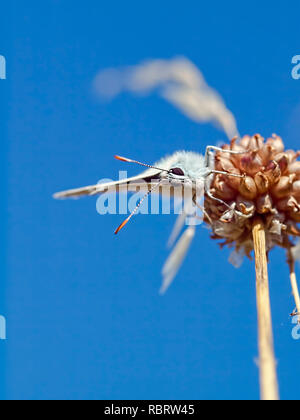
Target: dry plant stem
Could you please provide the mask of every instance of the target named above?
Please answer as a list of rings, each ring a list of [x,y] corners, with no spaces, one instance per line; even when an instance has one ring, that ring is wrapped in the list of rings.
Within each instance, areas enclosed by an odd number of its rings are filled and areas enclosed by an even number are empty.
[[[257,300],[258,324],[259,356],[260,383],[261,395],[261,400],[279,400],[278,382],[277,378],[272,327],[271,310],[269,287],[266,246],[266,241],[265,228],[261,219],[257,218],[253,225],[253,235],[255,254],[256,278]]]
[[[297,312],[299,315],[300,313],[300,300],[299,291],[298,287],[297,282],[295,271],[295,261],[291,251],[291,249],[289,249],[288,254],[288,260],[290,271],[290,278],[291,282],[292,290],[294,296]],[[300,316],[299,318],[299,323],[300,321]]]

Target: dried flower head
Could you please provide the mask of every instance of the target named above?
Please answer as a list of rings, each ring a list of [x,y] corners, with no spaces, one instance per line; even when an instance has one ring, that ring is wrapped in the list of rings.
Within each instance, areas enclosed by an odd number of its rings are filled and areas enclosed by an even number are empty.
[[[269,251],[276,245],[288,249],[292,246],[291,237],[300,236],[300,230],[297,224],[300,220],[300,163],[297,159],[300,152],[291,150],[285,150],[283,142],[279,136],[275,135],[265,141],[259,134],[252,136],[245,136],[238,142],[236,138],[231,141],[230,145],[223,145],[223,150],[245,151],[245,154],[234,155],[227,153],[217,153],[215,159],[216,170],[245,175],[244,178],[235,178],[222,175],[215,176],[211,189],[212,194],[227,203],[231,209],[213,200],[207,196],[205,202],[205,208],[207,215],[205,221],[210,224],[213,232],[212,239],[225,239],[221,246],[227,245],[234,248],[234,255],[231,255],[230,261],[236,266],[240,265],[241,259],[244,255],[249,257],[253,247],[253,237],[252,232],[253,222],[258,215],[262,218],[266,228],[267,250]]]

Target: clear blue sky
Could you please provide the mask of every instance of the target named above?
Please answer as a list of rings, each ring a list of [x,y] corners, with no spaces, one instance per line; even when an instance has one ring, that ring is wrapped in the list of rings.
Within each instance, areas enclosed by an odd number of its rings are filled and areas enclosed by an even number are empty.
[[[291,57],[300,53],[299,32],[299,1],[282,2],[254,1],[250,3],[226,2],[128,2],[70,1],[46,0],[42,2],[25,1],[4,2],[1,8],[1,34],[0,53],[7,58],[7,81],[0,81],[1,103],[1,124],[5,131],[1,140],[2,200],[1,249],[6,245],[6,255],[1,257],[2,277],[0,299],[0,311],[8,320],[8,341],[0,342],[1,370],[1,397],[12,399],[258,399],[255,280],[253,263],[247,262],[238,271],[228,264],[228,250],[220,251],[216,243],[209,240],[209,232],[201,227],[184,266],[168,293],[163,298],[158,295],[161,267],[167,255],[166,241],[174,220],[173,216],[137,216],[117,238],[112,233],[122,220],[122,216],[98,216],[93,198],[75,202],[56,202],[50,197],[56,190],[98,182],[99,178],[116,176],[120,167],[133,173],[139,168],[126,167],[112,158],[115,153],[131,156],[147,162],[153,162],[168,152],[180,149],[203,151],[206,144],[213,144],[225,138],[222,133],[209,125],[197,125],[155,96],[144,99],[123,95],[110,104],[97,104],[91,93],[91,83],[97,71],[106,67],[138,63],[145,58],[169,58],[175,55],[185,55],[201,68],[208,82],[220,92],[237,118],[241,133],[269,135],[275,132],[283,136],[288,147],[300,149],[300,82],[291,78]],[[300,342],[291,338],[292,325],[288,315],[294,307],[283,253],[279,250],[271,253],[270,275],[275,338],[282,398],[299,398],[299,362]]]

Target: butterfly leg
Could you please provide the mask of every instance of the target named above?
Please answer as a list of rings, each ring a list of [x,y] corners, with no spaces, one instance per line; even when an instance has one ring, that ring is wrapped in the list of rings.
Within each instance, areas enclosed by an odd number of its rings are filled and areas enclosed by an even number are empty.
[[[223,171],[211,170],[211,173],[224,175],[229,176],[240,178],[245,178],[245,175],[234,174],[229,172]]]
[[[214,196],[213,195],[208,188],[206,191],[206,193],[208,196],[210,198],[224,205],[229,209],[231,209],[231,206],[222,200]]]
[[[194,195],[193,200],[194,204],[200,209],[209,221],[210,224],[212,224],[212,220],[208,214],[204,207],[199,204],[196,199],[196,195]],[[197,217],[196,215],[195,217]]]
[[[205,156],[211,152],[216,152],[227,153],[239,155],[240,154],[244,154],[248,152],[246,151],[236,151],[224,149],[216,146],[207,146],[206,148],[206,152]]]
[[[239,151],[225,150],[219,147],[215,146],[208,146],[206,147],[205,158],[205,163],[206,167],[210,168],[214,168],[214,152],[226,153],[235,154],[233,155],[245,154],[248,152],[246,151]]]

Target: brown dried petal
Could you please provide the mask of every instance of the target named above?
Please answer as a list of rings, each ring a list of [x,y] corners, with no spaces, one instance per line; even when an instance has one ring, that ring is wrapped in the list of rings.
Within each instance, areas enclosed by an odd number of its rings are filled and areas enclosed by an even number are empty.
[[[281,174],[281,171],[279,165],[276,161],[273,160],[269,162],[269,163],[265,169],[265,172],[264,172],[267,177],[270,184],[271,185],[272,185],[278,182],[280,178]]]
[[[272,224],[273,220],[277,220],[281,223],[284,223],[285,221],[285,213],[281,212],[282,213],[277,213],[276,216],[272,215],[271,214],[266,216],[266,225],[268,229]]]
[[[295,196],[299,198],[300,196],[300,180],[298,180],[293,183],[292,192]]]
[[[242,179],[240,184],[239,189],[240,194],[246,198],[251,200],[255,198],[257,194],[257,188],[253,178],[249,176],[246,176],[246,177]]]
[[[236,143],[232,149],[234,151],[239,152],[239,154],[232,154],[229,156],[231,160],[235,167],[240,169],[240,164],[241,160],[248,152],[248,151],[244,149],[244,148],[237,144]]]
[[[249,149],[253,150],[257,150],[262,148],[264,143],[264,141],[263,137],[258,134],[257,134],[252,137],[251,138],[249,142]]]
[[[300,213],[299,211],[297,212],[293,211],[289,213],[289,216],[290,218],[298,223],[300,222]]]
[[[292,150],[288,150],[280,153],[275,154],[275,157],[274,155],[273,159],[278,162],[282,157],[282,156],[286,156],[288,160],[288,164],[291,164],[297,158],[297,154],[293,151]]]
[[[227,184],[233,189],[238,191],[242,178],[231,176],[227,176],[226,179]],[[241,175],[241,173],[239,169],[234,167],[229,171],[227,171],[231,173],[232,174]]]
[[[290,173],[293,173],[297,175],[300,175],[300,161],[294,161],[296,162],[292,162],[289,166],[288,169]]]
[[[286,153],[289,157],[289,161],[292,162],[296,160],[300,155],[300,151],[289,150],[285,150],[285,155]]]
[[[230,172],[236,169],[234,165],[229,158],[224,157],[224,154],[218,154],[216,157],[216,169],[221,171]],[[225,155],[229,156],[228,154]]]
[[[291,178],[291,176],[282,176],[277,184],[272,188],[271,192],[274,197],[279,199],[285,197],[291,193],[293,185],[293,181]]]
[[[270,184],[268,178],[264,173],[260,172],[258,172],[255,176],[254,178],[256,186],[257,186],[258,193],[263,194],[267,192],[269,188]]]
[[[235,136],[235,138],[234,136],[230,142],[230,147],[232,151],[233,149],[236,144],[239,137],[237,136]]]
[[[238,152],[245,152],[245,148],[240,145],[241,144],[235,143],[234,143],[231,148],[231,150]],[[240,155],[231,155],[233,157],[238,156]]]
[[[286,226],[282,224],[279,220],[275,219],[273,219],[269,228],[269,233],[279,236],[279,240],[281,243],[283,239],[281,235],[283,230],[285,230]]]
[[[263,214],[269,213],[272,212],[273,205],[273,201],[270,195],[269,194],[265,194],[265,195],[260,196],[257,200],[256,204],[258,213]]]
[[[215,234],[221,237],[228,238],[232,240],[236,240],[240,237],[243,232],[243,228],[231,223],[217,222],[213,225],[213,230]]]
[[[260,156],[255,152],[250,153],[252,154],[248,154],[242,157],[240,161],[240,167],[241,171],[246,173],[251,176],[255,175],[261,168],[262,166],[262,160]]]
[[[238,196],[236,200],[236,209],[245,215],[249,216],[254,214],[255,210],[256,209],[255,204],[253,201],[247,200],[243,197],[242,196]]]
[[[273,151],[272,146],[264,144],[262,148],[258,150],[257,154],[261,157],[263,165],[267,165],[267,164],[271,159],[272,161]]]
[[[298,212],[300,209],[299,205],[297,201],[293,196],[289,196],[279,201],[276,205],[276,206],[279,211],[288,212],[292,211],[294,212]]]
[[[242,147],[246,150],[248,150],[250,148],[249,145],[251,137],[249,136],[244,136],[240,141],[240,143],[239,143],[241,147]]]
[[[215,181],[214,180],[215,193],[217,197],[225,201],[234,199],[236,195],[236,192],[228,185],[227,180],[225,181],[222,175],[217,175]]]
[[[300,230],[296,223],[297,222],[289,221],[287,223],[287,233],[296,236],[300,236]]]
[[[275,157],[274,160],[276,160],[279,165],[281,172],[282,175],[284,175],[287,171],[289,163],[289,158],[287,154],[282,154],[281,156],[277,154],[278,158]]]
[[[269,138],[266,143],[266,144],[271,146],[275,151],[279,153],[284,151],[284,144],[281,138],[275,134],[273,134],[272,138]]]

